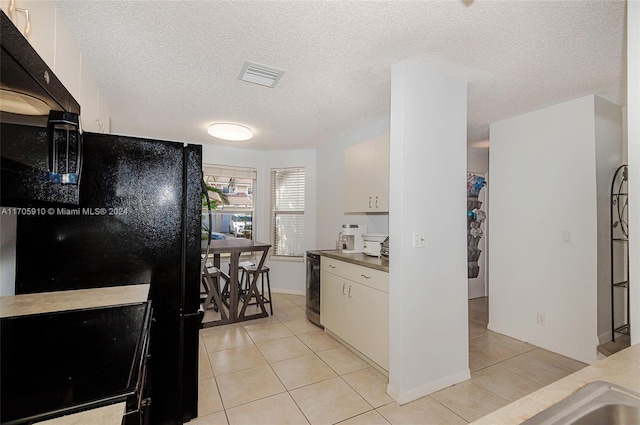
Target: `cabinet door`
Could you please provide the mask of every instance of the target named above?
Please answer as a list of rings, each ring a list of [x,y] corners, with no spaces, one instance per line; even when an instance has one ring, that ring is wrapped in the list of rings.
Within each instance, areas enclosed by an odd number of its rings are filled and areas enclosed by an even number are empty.
[[[354,347],[386,370],[389,366],[389,311],[388,302],[389,298],[387,293],[354,282],[350,282],[347,292],[349,318],[355,330],[347,341]]]
[[[345,149],[344,160],[344,212],[367,212],[370,210],[369,206],[372,194],[371,191],[374,184],[373,180],[374,176],[373,172],[375,157],[375,148],[374,141],[372,140],[349,147]]]
[[[389,152],[390,146],[389,134],[387,134],[380,136],[375,139],[375,163],[376,175],[375,194],[376,198],[375,207],[375,212],[388,212],[389,208],[389,190],[390,168],[390,156]]]
[[[344,212],[388,212],[389,206],[389,132],[375,138],[358,144],[345,149],[344,192]]]
[[[320,319],[323,326],[341,337],[344,333],[345,320],[344,299],[342,293],[343,283],[340,277],[322,270],[321,273],[321,292]]]
[[[81,118],[83,130],[90,132],[100,132],[98,114],[98,88],[91,73],[83,62],[81,68],[81,74],[80,97],[78,100],[81,107]]]
[[[101,91],[99,89],[98,94],[98,120],[100,128],[100,133],[110,133],[110,110],[108,105]]]
[[[81,54],[69,31],[65,25],[57,25],[56,29],[55,46],[55,64],[54,71],[56,75],[66,88],[76,100],[80,99]],[[64,20],[58,11],[56,11],[56,19],[60,22],[64,22]]]
[[[55,13],[56,7],[54,2],[44,1],[22,0],[18,0],[14,2],[15,9],[12,17],[9,12],[10,0],[0,0],[0,7],[13,21],[17,28],[25,35],[25,31],[27,27],[27,13],[16,10],[28,11],[30,32],[25,36],[32,46],[50,68],[54,69],[54,51],[55,29]]]

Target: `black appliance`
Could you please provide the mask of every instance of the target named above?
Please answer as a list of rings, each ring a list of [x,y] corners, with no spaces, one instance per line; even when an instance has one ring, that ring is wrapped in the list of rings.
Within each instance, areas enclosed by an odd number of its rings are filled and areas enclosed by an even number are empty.
[[[4,318],[0,319],[2,329],[0,362],[2,366],[1,383],[3,390],[1,394],[2,409],[0,413],[2,424],[10,425],[28,423],[74,413],[83,410],[123,402],[127,405],[124,424],[140,424],[149,389],[145,387],[151,310],[151,301],[144,303]]]
[[[0,164],[2,184],[1,198],[3,206],[15,206],[36,205],[42,201],[77,204],[79,191],[77,180],[81,165],[81,139],[79,131],[79,120],[80,106],[3,12],[0,12],[0,91],[0,120],[7,125],[3,126],[0,136],[2,143]],[[32,130],[27,133],[8,123],[32,126]],[[39,139],[39,144],[27,143],[32,139]]]
[[[317,251],[307,251],[306,256],[306,315],[309,320],[317,326],[322,327],[320,320],[320,304],[321,300],[320,287],[320,253]]]
[[[78,206],[53,205],[44,208],[44,215],[18,215],[17,220],[16,271],[16,294],[142,283],[150,283],[150,298],[154,305],[154,324],[151,334],[151,415],[153,424],[175,424],[197,416],[198,335],[202,316],[199,296],[200,290],[201,146],[100,134],[84,133],[83,167]]]
[[[147,411],[153,424],[174,424],[188,421],[197,416],[199,331],[203,314],[200,308],[200,240],[202,160],[202,146],[111,135],[82,133],[82,150],[77,154],[82,163],[79,181],[72,184],[42,183],[51,156],[48,129],[38,123],[15,120],[13,114],[1,113],[0,134],[2,160],[1,207],[17,207],[16,278],[16,294],[137,284],[151,284],[149,297],[153,304],[153,322],[150,345],[150,378],[151,406]],[[4,14],[0,13],[2,21],[2,88],[12,89],[9,74],[5,73],[5,44],[15,43],[20,48],[11,51],[11,59],[25,70],[44,63],[22,37]],[[14,158],[5,157],[5,152],[15,152]],[[51,72],[49,81],[57,81]]]

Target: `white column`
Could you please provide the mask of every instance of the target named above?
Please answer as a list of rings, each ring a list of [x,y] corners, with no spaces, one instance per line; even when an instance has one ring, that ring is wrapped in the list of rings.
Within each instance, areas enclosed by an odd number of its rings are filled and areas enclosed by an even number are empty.
[[[392,67],[390,135],[390,211],[389,215],[390,249],[390,362],[388,393],[402,404],[469,378],[468,357],[467,267],[466,252],[466,135],[467,83],[427,69],[413,62],[403,61]],[[413,248],[413,241],[415,233],[424,235],[425,246]],[[444,356],[441,347],[448,347]]]

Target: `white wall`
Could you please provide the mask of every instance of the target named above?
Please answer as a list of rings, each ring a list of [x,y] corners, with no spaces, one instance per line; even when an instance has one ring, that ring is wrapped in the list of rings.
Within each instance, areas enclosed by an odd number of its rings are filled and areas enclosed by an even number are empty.
[[[629,217],[630,239],[630,281],[633,288],[631,292],[631,344],[640,344],[640,289],[640,260],[640,211],[640,162],[640,104],[640,81],[638,77],[640,73],[640,0],[628,0],[627,5],[627,122],[629,181],[629,194],[630,202]]]
[[[623,162],[622,148],[623,144],[622,111],[620,107],[602,98],[595,96],[595,105],[596,164],[597,226],[597,256],[598,260],[597,269],[598,324],[597,331],[600,344],[611,341],[611,261],[610,201],[611,184],[615,171]],[[624,313],[623,308],[616,308],[621,317]]]
[[[305,217],[305,250],[316,249],[316,154],[315,150],[273,151],[258,151],[208,145],[203,145],[203,163],[246,167],[255,168],[257,172],[257,184],[254,191],[255,195],[256,217],[253,222],[255,239],[267,243],[270,239],[270,168],[304,166],[306,176]],[[293,260],[269,258],[266,263],[270,268],[272,292],[305,294],[305,287],[306,272],[303,259]]]
[[[366,224],[368,233],[388,233],[388,214],[344,214],[344,149],[355,144],[368,140],[389,131],[389,122],[388,118],[363,127],[353,132],[328,142],[317,149],[317,235],[317,249],[335,249],[337,238],[343,224]]]
[[[489,171],[489,148],[467,148],[467,169],[469,172],[488,173]]]
[[[466,83],[424,68],[410,61],[404,61],[392,66],[390,140],[390,206],[389,219],[390,241],[390,363],[388,393],[401,404],[469,378],[468,357],[466,215],[466,132],[467,88]],[[412,232],[423,232],[427,242],[425,248],[412,248]],[[434,344],[447,350],[434,349]]]
[[[491,124],[491,149],[490,154],[491,188],[489,193],[491,206],[491,230],[489,267],[491,271],[489,328],[493,330],[587,363],[596,361],[598,304],[597,297],[598,255],[598,195],[602,195],[602,174],[596,175],[596,135],[596,122],[605,130],[605,117],[596,118],[596,101],[594,96],[588,96]],[[545,316],[545,327],[537,323],[539,313]],[[621,150],[621,138],[618,145]]]
[[[6,296],[15,295],[15,273],[16,251],[16,239],[17,215],[8,215],[2,214],[0,217],[0,296]]]

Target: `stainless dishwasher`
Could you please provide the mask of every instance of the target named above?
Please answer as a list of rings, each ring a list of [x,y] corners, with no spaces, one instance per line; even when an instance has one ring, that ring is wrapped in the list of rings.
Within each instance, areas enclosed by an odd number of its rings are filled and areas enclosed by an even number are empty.
[[[322,327],[320,320],[320,284],[320,253],[317,251],[307,251],[306,258],[306,315],[309,320],[316,325]]]

